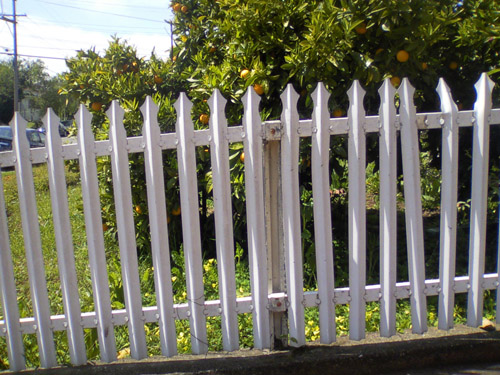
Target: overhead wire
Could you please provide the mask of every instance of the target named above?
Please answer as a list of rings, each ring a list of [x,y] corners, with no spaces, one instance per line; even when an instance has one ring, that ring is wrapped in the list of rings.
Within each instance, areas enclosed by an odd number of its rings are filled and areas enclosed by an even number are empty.
[[[135,8],[139,5],[136,4],[126,4],[113,2],[105,1],[99,1],[99,5],[110,5],[114,7]],[[165,9],[165,7],[163,6],[151,6],[145,5],[141,2],[139,1],[141,9],[143,10],[147,9],[154,10]],[[81,3],[90,4],[94,5],[96,3],[93,1],[77,0],[73,0],[73,3]]]
[[[114,12],[102,11],[78,6],[79,4],[90,3],[82,0],[75,0],[71,5],[58,3],[54,1],[38,0],[31,5],[38,6],[40,12],[45,13],[50,19],[54,19],[55,22],[48,22],[44,19],[39,19],[27,16],[28,25],[23,28],[22,41],[26,40],[30,38],[36,38],[35,44],[41,43],[39,47],[33,45],[33,41],[30,46],[21,43],[19,47],[21,50],[40,49],[59,51],[65,54],[71,55],[83,48],[67,48],[61,47],[73,42],[74,44],[75,39],[67,39],[57,38],[60,33],[52,37],[49,33],[34,32],[32,27],[28,27],[30,22],[37,30],[45,29],[45,25],[56,26],[60,26],[64,24],[68,24],[74,27],[78,30],[78,26],[82,26],[87,31],[101,33],[106,30],[115,31],[119,34],[124,34],[118,29],[126,29],[128,35],[124,35],[125,39],[137,34],[156,35],[164,35],[164,30],[153,27],[139,26],[133,26],[137,23],[130,22],[127,26],[118,25],[114,26],[102,25],[94,25],[86,23],[71,22],[61,15],[57,9],[50,9],[58,7],[73,9],[77,9],[80,11],[110,15],[116,17],[146,21],[149,23],[160,23],[164,26],[164,21],[145,17],[140,17],[122,14]],[[66,60],[68,56],[64,57],[58,56],[47,56],[46,55],[34,53],[29,54],[25,53],[19,53],[20,57],[59,60]],[[152,50],[142,51],[138,47],[138,53],[142,55],[147,55],[154,51],[159,56],[164,54],[154,48]],[[140,6],[143,11],[144,8],[155,9],[161,9],[168,11],[165,7],[154,7]],[[10,55],[11,49],[5,49],[0,55]],[[126,8],[130,7],[125,4],[114,4]],[[111,3],[103,1],[98,4],[107,4],[111,5]],[[3,0],[0,0],[0,4],[3,9]],[[12,29],[8,26],[10,34],[12,35]],[[50,5],[45,7],[41,3]],[[86,17],[81,17],[81,19],[86,19]],[[136,43],[137,47],[141,45]],[[153,32],[156,28],[157,32]],[[44,45],[48,47],[41,47]]]
[[[36,58],[47,59],[66,60],[66,58],[49,56],[32,55],[26,54],[18,54],[18,56],[25,57]],[[5,52],[0,52],[1,55],[8,55],[13,56],[13,53]]]
[[[65,25],[77,26],[81,26],[86,28],[97,29],[108,29],[113,30],[117,29],[136,30],[154,30],[159,31],[158,27],[147,27],[126,25],[122,26],[115,26],[100,24],[92,24],[86,23],[70,22],[58,21],[58,24]],[[37,20],[36,23],[38,24],[53,25],[53,22]],[[145,34],[156,34],[151,32]],[[31,18],[33,20],[29,15],[27,18]]]
[[[146,21],[160,23],[164,24],[164,21],[146,18],[127,15],[120,14],[111,12],[102,11],[98,11],[98,10],[79,7],[74,6],[65,4],[61,4],[49,1],[40,0],[40,3],[41,2],[62,7],[76,9],[90,12],[94,13],[98,13],[112,15],[118,17],[141,20]]]

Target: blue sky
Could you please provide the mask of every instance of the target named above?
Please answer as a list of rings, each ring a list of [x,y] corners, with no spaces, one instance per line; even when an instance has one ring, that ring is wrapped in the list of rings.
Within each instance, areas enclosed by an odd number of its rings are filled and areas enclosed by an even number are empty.
[[[74,56],[77,50],[95,47],[97,52],[105,49],[112,35],[128,40],[130,44],[137,48],[139,56],[149,56],[154,47],[156,56],[167,57],[170,46],[170,26],[164,21],[172,19],[172,13],[169,7],[170,2],[165,0],[16,0],[17,15],[27,15],[23,17],[18,17],[17,33],[18,37],[18,55],[41,56],[50,74],[54,75],[66,70],[64,58]],[[4,21],[0,21],[0,59],[9,58],[5,53],[12,53],[13,47],[12,25]],[[0,0],[0,14],[12,15],[12,0]]]

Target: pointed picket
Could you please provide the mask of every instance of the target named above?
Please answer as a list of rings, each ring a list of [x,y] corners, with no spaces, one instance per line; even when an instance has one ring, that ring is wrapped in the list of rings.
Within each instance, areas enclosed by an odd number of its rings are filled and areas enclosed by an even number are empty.
[[[409,268],[409,276],[411,287],[412,331],[416,333],[423,333],[427,331],[427,320],[425,286],[425,268],[422,211],[420,181],[420,164],[419,143],[416,119],[416,110],[413,100],[414,89],[407,78],[404,78],[399,90],[400,98],[400,108],[402,153],[403,163],[404,187],[407,244]]]
[[[144,119],[143,134],[146,181],[149,219],[151,235],[151,245],[152,251],[156,297],[159,315],[160,344],[163,355],[169,357],[177,354],[176,330],[174,317],[169,242],[168,234],[164,179],[161,144],[159,143],[160,137],[160,130],[157,119],[158,113],[158,108],[149,95],[141,108]]]
[[[114,99],[107,113],[110,123],[109,140],[112,148],[111,159],[113,186],[121,265],[125,304],[127,312],[131,358],[140,359],[147,357],[147,352],[143,313],[138,269],[137,248],[135,237],[135,227],[133,213],[133,207],[127,144],[127,136],[123,123],[124,111],[119,105],[118,101]]]
[[[210,146],[212,167],[214,212],[215,219],[217,258],[219,281],[219,293],[221,302],[222,314],[221,320],[222,330],[223,350],[232,351],[239,349],[239,338],[236,305],[236,289],[234,255],[230,173],[229,158],[229,147],[227,135],[227,122],[225,116],[225,100],[217,88],[208,101],[211,114],[210,121],[211,141]]]
[[[19,322],[19,310],[17,302],[16,286],[13,267],[12,256],[10,245],[7,216],[4,193],[2,171],[0,167],[0,292],[1,304],[3,312],[3,318],[5,322],[7,351],[8,355],[10,370],[15,372],[23,370],[26,368],[25,362],[24,351],[21,328]]]
[[[314,103],[314,108],[312,116],[312,156],[311,160],[314,207],[314,226],[317,274],[318,282],[320,337],[321,344],[330,344],[336,340],[335,310],[334,297],[334,275],[332,229],[330,193],[329,149],[330,145],[328,100],[330,95],[323,84],[319,83],[312,95]]]
[[[441,101],[441,109],[444,119],[442,134],[442,148],[441,152],[442,164],[441,172],[442,176],[441,192],[440,255],[440,264],[439,268],[440,288],[438,307],[438,328],[445,330],[453,328],[455,292],[454,286],[456,255],[457,211],[458,167],[458,109],[452,98],[450,90],[442,78],[440,78],[437,90]]]
[[[485,264],[486,236],[487,203],[488,185],[489,147],[489,121],[492,105],[492,91],[495,83],[484,72],[475,86],[477,97],[474,107],[474,116],[475,120],[473,134],[473,149],[471,198],[469,248],[469,280],[470,288],[468,294],[467,325],[472,326],[478,326],[482,324],[483,300],[483,277]]]
[[[181,197],[183,245],[186,267],[186,275],[190,323],[191,329],[191,343],[193,353],[198,354],[206,353],[208,349],[206,325],[204,310],[205,297],[204,296],[201,239],[199,217],[198,194],[195,147],[193,142],[194,130],[191,115],[192,104],[188,99],[185,93],[181,93],[175,104],[177,115],[176,130],[178,141],[177,152],[179,171],[179,181]]]
[[[67,329],[68,343],[71,361],[72,365],[84,365],[87,360],[82,321],[75,264],[73,242],[70,220],[64,163],[62,155],[62,142],[59,133],[59,119],[49,107],[43,121],[47,134],[46,138],[48,175],[53,217],[56,246],[58,258],[58,263],[64,309],[68,325]]]
[[[26,128],[27,122],[17,112],[11,124],[13,133],[13,148],[16,159],[16,173],[23,233],[31,294],[32,298],[35,321],[37,328],[37,337],[39,348],[41,366],[46,368],[55,366],[57,364],[53,334],[51,328],[49,304],[41,242],[32,166],[30,158],[30,150],[26,134]]]
[[[263,152],[262,123],[258,109],[260,98],[250,86],[242,99],[244,108],[243,125],[244,132],[245,180],[247,225],[250,277],[253,308],[252,312],[253,322],[254,346],[258,349],[271,348],[270,318],[268,308],[267,261],[265,227],[264,181],[263,162]]]
[[[354,81],[348,92],[350,105],[348,113],[349,129],[348,137],[349,195],[348,207],[349,211],[349,273],[350,305],[349,310],[350,338],[354,340],[362,340],[365,336],[365,300],[366,268],[366,180],[365,166],[366,162],[366,139],[364,127],[365,119],[365,113],[363,105],[364,91],[358,81]]]
[[[89,261],[94,302],[96,314],[97,328],[101,361],[110,362],[116,360],[116,346],[112,316],[108,277],[106,263],[99,192],[94,138],[91,128],[91,122],[92,116],[82,103],[75,117],[78,129],[77,137],[79,150],[79,161],[87,241]]]
[[[380,118],[380,135],[379,139],[380,169],[380,210],[380,278],[381,290],[380,313],[380,334],[384,337],[389,337],[396,334],[396,298],[397,240],[397,208],[396,204],[397,186],[397,142],[396,119],[396,108],[394,104],[396,90],[387,77],[379,90],[381,102],[379,114]]]
[[[283,213],[283,227],[285,254],[285,262],[287,278],[288,312],[291,346],[300,346],[305,345],[305,329],[303,295],[303,267],[301,237],[300,199],[298,170],[299,156],[299,137],[298,130],[299,120],[297,108],[298,95],[290,83],[281,96],[283,107],[281,119],[283,128],[281,157]]]

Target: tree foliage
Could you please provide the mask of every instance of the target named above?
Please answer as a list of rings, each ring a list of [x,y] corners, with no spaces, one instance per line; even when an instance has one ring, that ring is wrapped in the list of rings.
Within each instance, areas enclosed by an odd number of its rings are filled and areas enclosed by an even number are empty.
[[[367,91],[364,108],[370,113],[378,111],[379,101],[377,91],[383,79],[389,77],[396,87],[403,77],[408,77],[417,90],[415,101],[420,111],[439,110],[439,100],[435,92],[439,77],[445,77],[460,108],[470,109],[475,101],[474,85],[481,72],[490,72],[493,79],[498,80],[500,41],[500,5],[497,1],[475,0],[463,2],[455,0],[325,0],[312,2],[303,0],[272,1],[256,0],[172,0],[171,5],[174,14],[173,27],[174,48],[168,61],[159,60],[153,52],[149,59],[139,58],[134,47],[114,37],[103,55],[92,50],[81,51],[67,63],[71,71],[67,74],[63,92],[87,105],[94,115],[94,128],[98,139],[107,139],[109,127],[104,113],[112,100],[117,99],[126,110],[125,124],[129,136],[141,134],[140,106],[147,95],[151,95],[160,108],[159,120],[162,131],[174,131],[175,117],[173,103],[181,91],[185,91],[193,102],[192,118],[198,128],[207,128],[209,113],[207,101],[214,89],[219,89],[228,100],[226,111],[229,124],[240,124],[242,113],[241,97],[251,85],[261,97],[261,114],[264,119],[277,118],[281,112],[280,94],[290,82],[300,94],[299,109],[301,117],[309,117],[312,109],[311,95],[318,81],[322,81],[333,95],[329,103],[332,115],[340,116],[346,113],[348,105],[346,92],[354,79],[358,79]],[[138,247],[148,246],[146,200],[143,163],[140,156],[131,154],[132,183],[136,216],[139,223]],[[209,235],[202,235],[205,249],[211,246],[213,225],[206,201],[211,185],[208,149],[198,148],[197,153],[202,224]],[[165,165],[167,205],[173,233],[180,233],[179,196],[175,154],[166,152]],[[100,172],[106,228],[114,234],[112,196],[109,162],[100,160]],[[231,157],[232,177],[236,200],[235,227],[244,227],[239,215],[243,196],[242,163],[236,156],[241,154],[241,147],[235,144]]]
[[[436,109],[435,88],[439,77],[444,77],[452,88],[456,100],[466,108],[470,108],[474,100],[473,85],[481,72],[499,68],[500,6],[498,2],[480,0],[461,2],[454,0],[429,1],[423,0],[329,0],[310,2],[301,0],[279,1],[249,0],[236,1],[228,0],[181,0],[173,3],[176,46],[173,53],[176,59],[175,70],[190,83],[190,91],[194,95],[208,95],[215,86],[236,103],[248,86],[257,83],[265,88],[264,105],[274,118],[279,114],[278,96],[287,84],[291,82],[304,98],[304,109],[311,107],[308,97],[318,81],[324,82],[335,98],[331,104],[333,111],[337,106],[345,111],[347,104],[345,93],[354,79],[359,79],[373,97],[383,78],[393,77],[396,85],[402,77],[408,77],[418,90],[417,105],[424,110]],[[399,61],[397,57],[399,50],[408,52],[408,61]],[[376,110],[379,102],[366,102],[368,111]],[[239,73],[246,68],[251,74],[242,80]]]
[[[75,105],[66,101],[64,98],[59,95],[58,91],[62,84],[62,79],[60,76],[52,77],[48,74],[42,61],[38,60],[32,62],[27,60],[20,60],[18,63],[19,75],[19,100],[28,99],[30,108],[41,112],[51,106],[59,115],[63,120],[69,118],[73,113],[75,109]],[[12,60],[0,62],[0,122],[7,123],[13,118],[14,109],[14,73]]]

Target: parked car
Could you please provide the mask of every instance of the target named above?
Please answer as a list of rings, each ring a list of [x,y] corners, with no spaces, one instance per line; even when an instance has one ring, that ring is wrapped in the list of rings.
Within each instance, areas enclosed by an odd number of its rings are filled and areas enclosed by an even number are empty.
[[[30,148],[43,147],[45,146],[45,134],[41,132],[36,129],[26,129],[26,134],[30,147]],[[0,152],[10,150],[12,149],[12,141],[13,137],[12,130],[9,126],[0,126]]]
[[[73,120],[63,120],[59,122],[59,135],[62,137],[67,137],[69,134],[70,128],[71,128],[73,124]],[[41,127],[37,129],[37,130],[41,132],[46,133],[46,130],[44,126]]]

